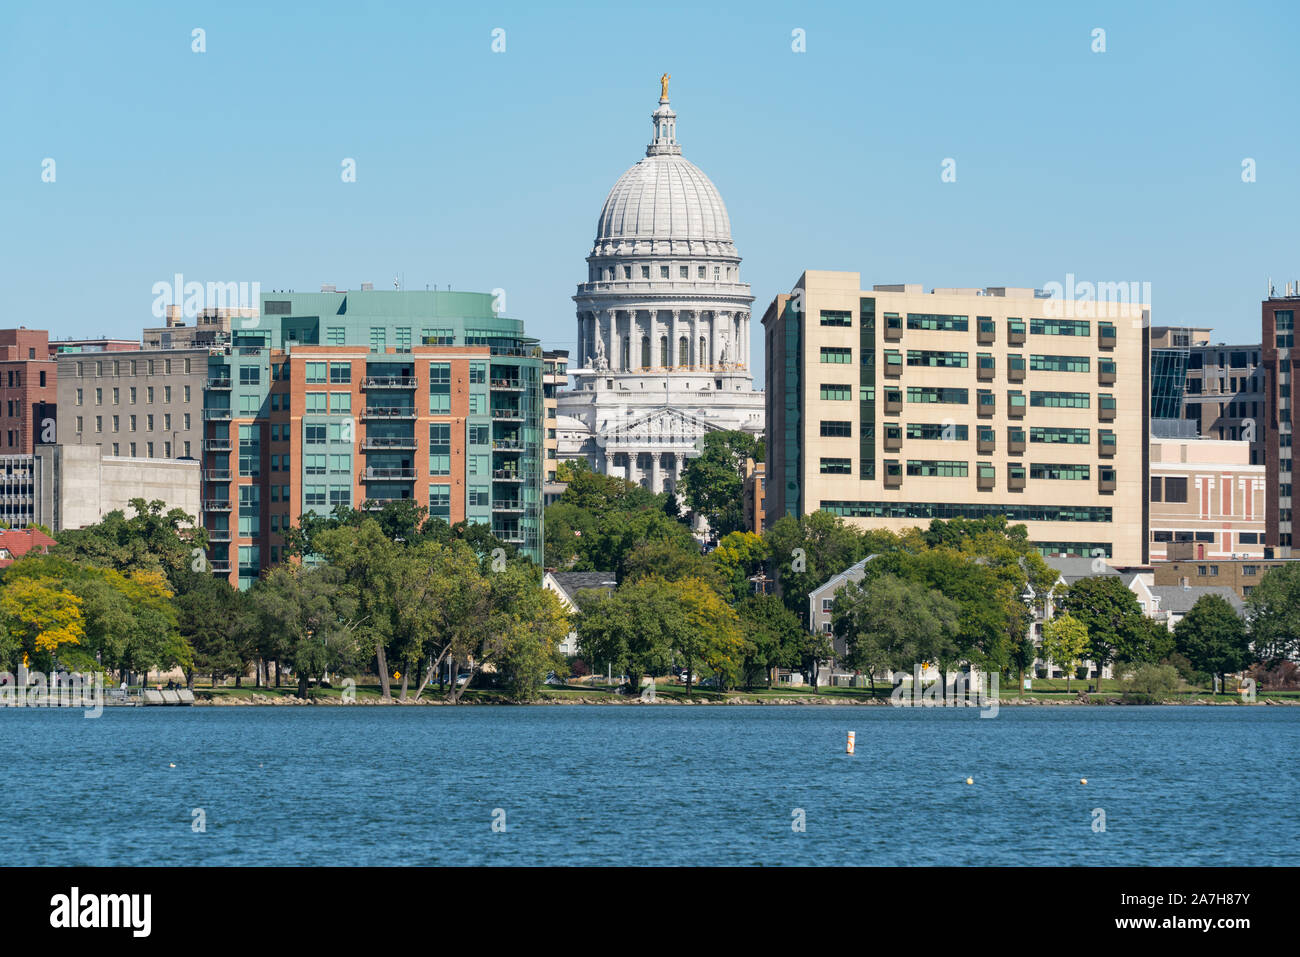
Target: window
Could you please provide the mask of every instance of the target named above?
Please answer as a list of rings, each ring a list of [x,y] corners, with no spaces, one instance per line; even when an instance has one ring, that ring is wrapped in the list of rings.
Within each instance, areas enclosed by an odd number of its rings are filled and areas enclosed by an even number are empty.
[[[1034,443],[1055,444],[1079,444],[1086,445],[1090,443],[1090,430],[1082,428],[1030,427],[1029,432],[1030,442]]]
[[[943,423],[908,423],[906,429],[907,438],[922,440],[963,441],[968,440],[968,426],[964,424]]]
[[[329,409],[330,414],[350,414],[351,410],[351,400],[352,396],[350,392],[330,392]]]
[[[917,314],[909,313],[907,317],[907,328],[914,330],[953,331],[968,331],[969,325],[969,316],[929,314]]]
[[[430,475],[450,475],[450,455],[451,449],[450,424],[444,423],[434,423],[429,426],[430,458]]]
[[[907,366],[946,368],[968,368],[968,352],[916,350],[907,350]]]
[[[1034,479],[1057,480],[1087,480],[1090,476],[1090,467],[1084,464],[1040,463],[1031,463],[1029,471],[1030,477]]]
[[[1071,372],[1079,372],[1086,373],[1090,371],[1090,358],[1086,356],[1052,355],[1030,354],[1030,371]]]
[[[329,381],[333,384],[351,383],[351,364],[347,362],[329,362]]]
[[[966,477],[968,473],[968,463],[964,461],[930,460],[908,460],[906,464],[906,475],[911,476],[936,477]]]
[[[1175,477],[1171,476],[1164,479],[1164,501],[1170,503],[1184,503],[1188,501],[1187,495],[1188,481],[1187,477]]]
[[[1035,407],[1062,408],[1090,408],[1090,393],[1066,392],[1031,391],[1030,396],[1030,406]]]
[[[852,313],[848,311],[828,310],[820,310],[820,326],[843,327],[852,327]]]
[[[684,265],[679,267],[679,279],[689,279],[689,267]]]
[[[822,363],[845,364],[852,364],[852,349],[845,347],[823,347],[820,348],[820,360]]]
[[[1056,335],[1086,337],[1090,335],[1090,322],[1086,320],[1051,319],[1030,318],[1030,333],[1034,335]]]
[[[824,437],[851,437],[852,433],[852,423],[848,421],[824,420],[820,424],[820,434]]]
[[[848,475],[852,473],[851,464],[851,459],[847,458],[832,458],[822,457],[820,460],[820,470],[821,474],[839,474]]]
[[[325,414],[327,410],[327,401],[325,392],[307,392],[305,395],[305,403],[304,412],[311,414]]]
[[[968,390],[959,388],[927,387],[907,387],[907,402],[915,403],[968,404]]]
[[[852,386],[847,384],[822,384],[820,387],[820,398],[823,400],[842,400],[847,401],[853,398],[852,394],[853,390]]]
[[[310,384],[324,384],[327,380],[327,370],[328,364],[325,362],[304,362],[305,383]]]

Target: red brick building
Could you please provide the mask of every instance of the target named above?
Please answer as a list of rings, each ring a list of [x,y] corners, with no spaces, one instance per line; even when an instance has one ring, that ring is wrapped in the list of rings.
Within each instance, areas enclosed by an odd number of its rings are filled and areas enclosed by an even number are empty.
[[[17,329],[0,330],[0,454],[31,454],[40,436],[43,420],[47,420],[51,434],[54,427],[57,387],[56,364],[49,351],[48,333],[43,330],[31,330],[21,327]]]

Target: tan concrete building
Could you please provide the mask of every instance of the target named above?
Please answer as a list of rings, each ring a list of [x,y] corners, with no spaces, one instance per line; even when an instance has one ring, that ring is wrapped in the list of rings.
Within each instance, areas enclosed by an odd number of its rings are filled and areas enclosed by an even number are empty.
[[[34,490],[33,521],[56,532],[97,524],[111,511],[120,510],[130,516],[130,499],[161,500],[167,509],[180,508],[197,524],[200,508],[199,464],[198,460],[152,459],[109,456],[101,445],[38,445],[33,456]]]
[[[1150,556],[1153,563],[1177,557],[1203,559],[1262,558],[1265,554],[1266,487],[1265,465],[1251,465],[1252,442],[1204,439],[1152,439],[1150,451]]]
[[[858,272],[804,272],[790,294],[778,296],[766,311],[767,525],[782,517],[825,509],[863,527],[926,527],[933,518],[1002,516],[1028,527],[1031,539],[1045,555],[1103,556],[1119,565],[1146,563],[1148,420],[1148,314],[1141,304],[1043,299],[1027,288],[923,289],[918,285],[878,285],[864,291]]]
[[[1278,560],[1274,559],[1218,560],[1207,559],[1203,560],[1175,560],[1154,563],[1154,585],[1163,588],[1181,587],[1200,588],[1220,586],[1230,589],[1244,600],[1268,572],[1275,568],[1291,564],[1292,560]]]
[[[568,379],[568,349],[543,352],[543,375],[542,379],[544,416],[543,426],[544,430],[544,484],[557,484],[556,472],[558,461],[558,392],[566,388]]]

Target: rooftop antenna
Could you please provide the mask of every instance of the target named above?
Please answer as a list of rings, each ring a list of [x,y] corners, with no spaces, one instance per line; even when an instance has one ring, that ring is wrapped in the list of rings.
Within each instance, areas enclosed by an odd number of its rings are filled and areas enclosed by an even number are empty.
[[[395,290],[399,290],[400,286],[398,276],[395,274],[393,282]]]

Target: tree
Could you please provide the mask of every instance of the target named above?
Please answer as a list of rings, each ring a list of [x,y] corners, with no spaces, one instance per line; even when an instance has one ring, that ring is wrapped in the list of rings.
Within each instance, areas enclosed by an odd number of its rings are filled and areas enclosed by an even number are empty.
[[[874,691],[874,673],[879,670],[907,670],[913,665],[928,661],[951,662],[956,652],[955,639],[961,611],[959,604],[936,590],[891,574],[867,576],[860,582],[847,585],[837,593],[832,608],[832,627],[836,636],[844,641],[850,666],[867,674]]]
[[[1042,649],[1044,655],[1064,671],[1067,679],[1067,694],[1070,689],[1070,681],[1077,663],[1087,651],[1089,644],[1089,637],[1086,626],[1080,621],[1067,612],[1061,614],[1045,623],[1043,630]]]
[[[741,602],[754,592],[749,578],[757,573],[768,556],[768,548],[761,535],[747,531],[735,531],[724,536],[708,557],[729,587],[732,602]]]
[[[746,684],[752,687],[754,676],[763,674],[767,687],[771,688],[773,671],[778,668],[794,668],[799,664],[807,641],[807,636],[799,620],[775,595],[752,595],[737,604],[736,608],[744,636],[748,644],[744,669]]]
[[[186,672],[187,685],[192,691],[195,673],[207,674],[215,685],[218,679],[242,674],[251,657],[239,627],[247,594],[231,587],[226,581],[208,573],[194,572],[195,579],[174,598],[180,634],[193,648],[193,662]]]
[[[1199,670],[1219,677],[1221,689],[1226,692],[1225,675],[1242,669],[1252,661],[1249,638],[1244,622],[1229,602],[1218,595],[1203,595],[1174,627],[1174,637],[1177,649]]]
[[[1273,568],[1265,574],[1246,599],[1251,621],[1250,629],[1255,652],[1261,660],[1276,666],[1279,662],[1300,658],[1300,563],[1287,563]]]
[[[701,454],[688,460],[682,474],[679,486],[690,509],[706,518],[714,535],[719,537],[744,528],[743,484],[746,461],[754,456],[757,443],[752,435],[737,429],[705,433]]]
[[[1058,601],[1058,607],[1078,619],[1087,629],[1090,643],[1085,656],[1091,659],[1097,668],[1099,689],[1102,667],[1116,660],[1139,661],[1152,660],[1148,641],[1153,636],[1146,626],[1146,619],[1135,595],[1118,575],[1099,575],[1079,579],[1065,591]]]
[[[15,581],[7,581],[0,595],[0,612],[5,630],[16,639],[16,650],[39,663],[47,670],[54,657],[62,651],[80,645],[84,632],[84,620],[81,613],[81,599],[52,579],[22,578]]]

